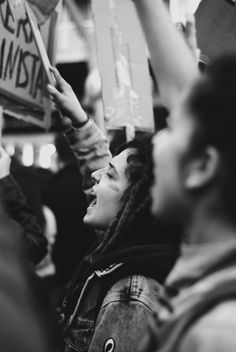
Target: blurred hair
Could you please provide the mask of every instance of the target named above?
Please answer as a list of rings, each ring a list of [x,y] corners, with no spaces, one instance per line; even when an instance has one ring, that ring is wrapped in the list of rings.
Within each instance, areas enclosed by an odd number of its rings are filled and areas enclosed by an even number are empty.
[[[212,145],[218,150],[221,156],[222,166],[224,170],[223,191],[222,195],[226,202],[235,209],[236,191],[236,140],[235,136],[236,128],[236,54],[230,53],[219,58],[208,68],[206,76],[196,83],[192,91],[188,101],[188,107],[198,125],[194,139],[195,143],[195,147],[203,147],[207,145]]]

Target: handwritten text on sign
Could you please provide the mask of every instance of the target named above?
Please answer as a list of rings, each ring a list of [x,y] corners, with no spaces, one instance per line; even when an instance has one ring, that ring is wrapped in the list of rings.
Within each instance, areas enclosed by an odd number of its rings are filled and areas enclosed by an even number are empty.
[[[44,89],[44,77],[42,65],[35,45],[33,39],[32,32],[27,18],[24,11],[21,10],[22,18],[15,16],[11,9],[7,0],[0,0],[0,89],[4,94],[25,104],[40,109],[42,109]]]

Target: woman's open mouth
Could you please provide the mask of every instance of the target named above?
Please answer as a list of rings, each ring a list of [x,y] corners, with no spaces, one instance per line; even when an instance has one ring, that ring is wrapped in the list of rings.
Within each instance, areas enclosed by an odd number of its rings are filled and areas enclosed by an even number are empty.
[[[89,202],[88,209],[90,208],[94,208],[97,202],[97,198],[93,190],[89,195],[88,200]]]
[[[90,203],[88,207],[88,208],[92,208],[95,207],[95,206],[97,202],[97,198],[95,197]]]

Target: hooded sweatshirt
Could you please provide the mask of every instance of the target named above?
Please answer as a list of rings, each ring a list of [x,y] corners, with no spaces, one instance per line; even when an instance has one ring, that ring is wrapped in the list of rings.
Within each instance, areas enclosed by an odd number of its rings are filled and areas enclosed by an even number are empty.
[[[166,243],[160,244],[153,244],[144,244],[126,248],[118,249],[101,257],[90,266],[85,261],[81,266],[73,281],[71,287],[62,304],[60,311],[61,325],[63,333],[64,344],[62,351],[71,351],[70,346],[90,351],[110,351],[115,346],[121,351],[135,350],[147,326],[149,317],[154,311],[161,284],[173,266],[178,254],[178,245]]]

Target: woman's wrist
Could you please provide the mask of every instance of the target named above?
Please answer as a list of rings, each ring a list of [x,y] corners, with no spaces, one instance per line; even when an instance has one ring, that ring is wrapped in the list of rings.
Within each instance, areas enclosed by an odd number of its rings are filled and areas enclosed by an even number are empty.
[[[87,116],[86,114],[85,119],[81,120],[83,121],[73,120],[72,123],[73,127],[80,128],[84,126],[88,123],[90,119],[88,115]]]

